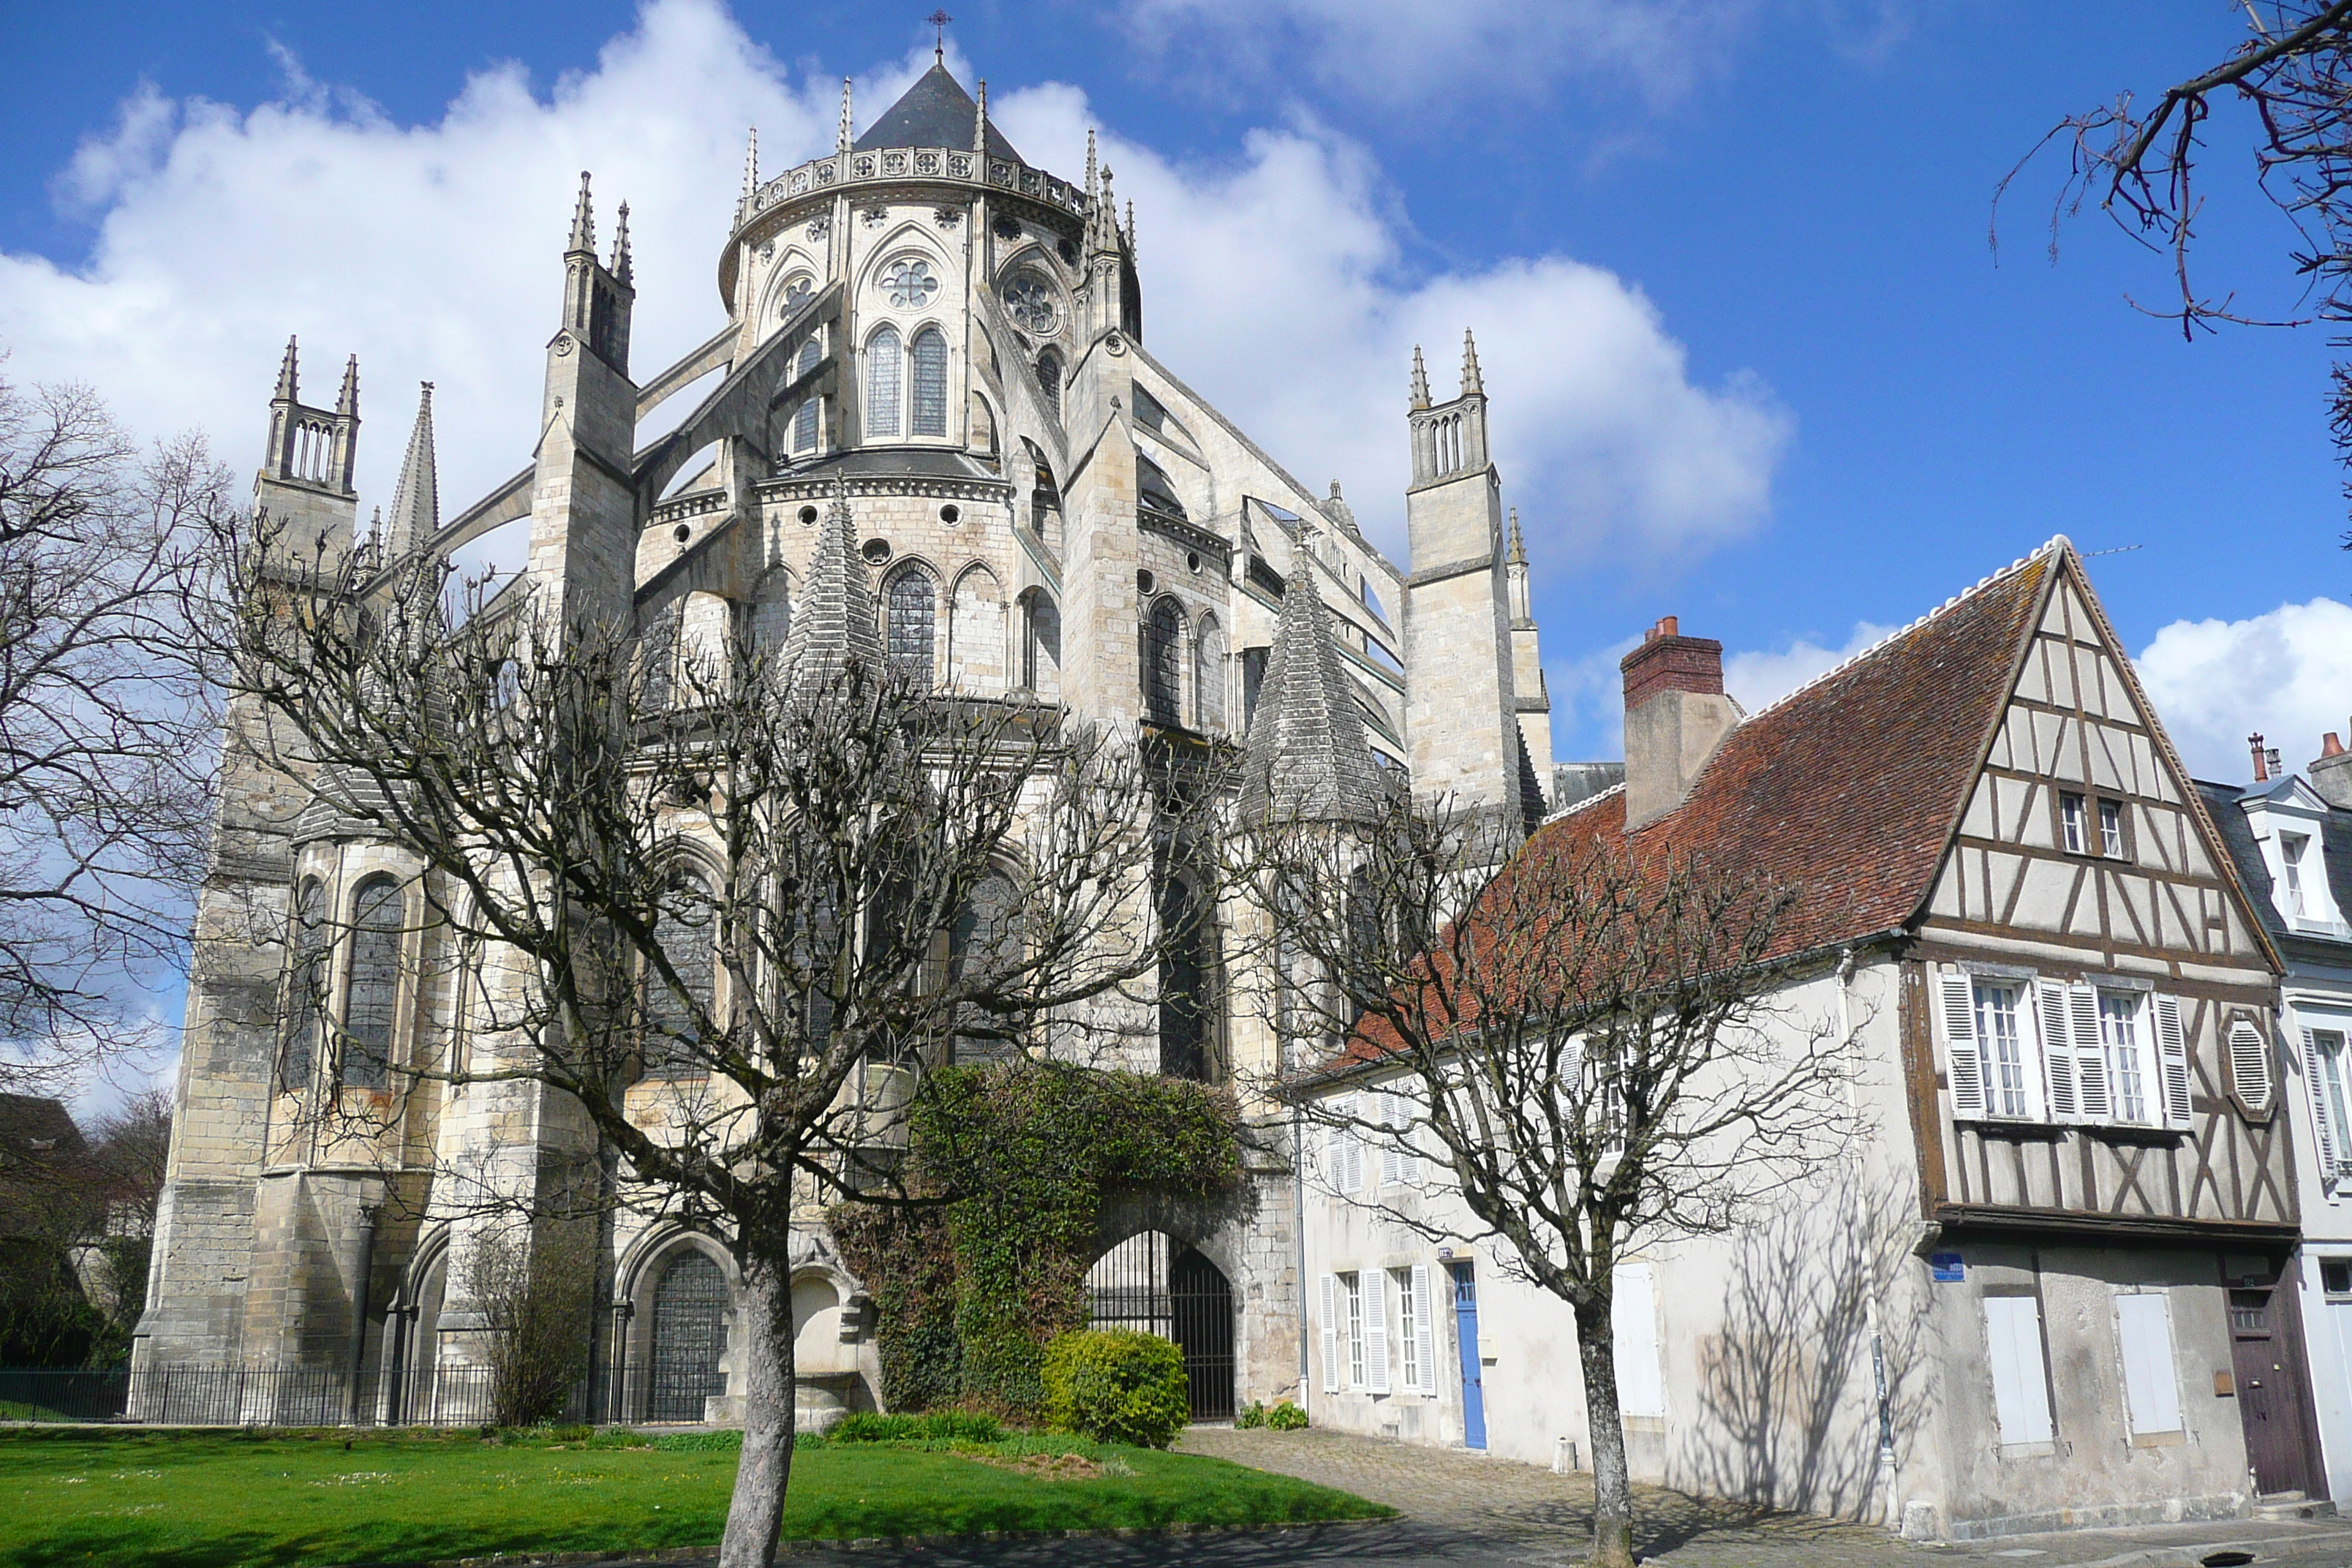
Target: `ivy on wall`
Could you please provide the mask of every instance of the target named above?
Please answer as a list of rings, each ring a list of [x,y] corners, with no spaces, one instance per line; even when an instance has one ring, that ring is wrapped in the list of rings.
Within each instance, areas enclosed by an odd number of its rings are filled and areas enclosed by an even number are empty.
[[[1238,1111],[1230,1094],[1198,1083],[1124,1071],[1027,1062],[934,1072],[910,1111],[910,1186],[933,1202],[913,1207],[838,1205],[830,1216],[836,1242],[876,1300],[884,1398],[893,1410],[918,1410],[960,1400],[1023,1415],[1039,1408],[1044,1346],[1058,1332],[1085,1325],[1084,1283],[1098,1217],[1108,1200],[1139,1190],[1203,1197],[1234,1186],[1241,1175]]]

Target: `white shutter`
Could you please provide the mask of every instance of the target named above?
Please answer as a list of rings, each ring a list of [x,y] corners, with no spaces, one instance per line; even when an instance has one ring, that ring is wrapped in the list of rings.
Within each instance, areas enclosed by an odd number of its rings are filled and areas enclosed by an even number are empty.
[[[1431,1269],[1427,1264],[1414,1265],[1411,1271],[1410,1285],[1414,1300],[1415,1346],[1421,1381],[1420,1392],[1433,1394],[1439,1385],[1433,1360],[1434,1335],[1432,1316]]]
[[[2035,1030],[2040,1047],[2048,1117],[2053,1121],[2069,1122],[2080,1120],[2075,1078],[2076,1058],[2064,986],[2053,981],[2039,980],[2032,986]]]
[[[1336,1393],[1339,1387],[1339,1365],[1335,1302],[1337,1289],[1337,1278],[1328,1272],[1320,1276],[1319,1333],[1321,1351],[1322,1388],[1325,1393]]]
[[[1621,1266],[1614,1271],[1612,1291],[1612,1338],[1621,1415],[1662,1417],[1666,1415],[1653,1276],[1648,1264]]]
[[[1946,970],[1937,976],[1938,1005],[1937,1011],[1946,1037],[1948,1078],[1955,1119],[1981,1120],[1988,1114],[1983,1064],[1976,1031],[1971,983],[1965,973]]]
[[[1351,1194],[1360,1190],[1361,1184],[1360,1138],[1352,1124],[1356,1110],[1357,1100],[1351,1096],[1332,1102],[1332,1112],[1339,1123],[1328,1130],[1331,1184],[1340,1193]]]
[[[2134,1434],[2178,1432],[2183,1430],[2168,1298],[2162,1293],[2119,1294],[2116,1299],[2118,1337],[2122,1358],[2129,1427]]]
[[[1391,1393],[1391,1371],[1389,1356],[1389,1337],[1388,1269],[1368,1269],[1364,1277],[1369,1300],[1364,1300],[1367,1389],[1375,1395]]]
[[[2032,1297],[1987,1297],[1983,1302],[2000,1440],[2003,1444],[2048,1442],[2053,1438],[2037,1306]]]
[[[2105,1123],[2115,1120],[2111,1079],[2102,1033],[2098,996],[2095,988],[2085,984],[2068,987],[2066,998],[2076,1063],[2075,1079],[2081,1116],[2085,1122]]]
[[[2242,1017],[2231,1025],[2230,1035],[2230,1053],[2233,1087],[2249,1110],[2266,1113],[2271,1104],[2272,1073],[2267,1035],[2258,1025]]]
[[[2189,1057],[2179,997],[2158,994],[2154,1000],[2160,1086],[2166,1127],[2185,1129],[2190,1125],[2192,1110]]]
[[[1392,1093],[1383,1092],[1379,1097],[1379,1121],[1385,1132],[1381,1148],[1381,1180],[1384,1186],[1401,1186],[1405,1177],[1403,1151],[1399,1140],[1403,1121],[1399,1109],[1399,1097]]]
[[[2315,1148],[2324,1185],[2332,1191],[2337,1179],[2336,1156],[2325,1082],[2325,1066],[2312,1029],[2301,1030],[2305,1072],[2315,1131]]]

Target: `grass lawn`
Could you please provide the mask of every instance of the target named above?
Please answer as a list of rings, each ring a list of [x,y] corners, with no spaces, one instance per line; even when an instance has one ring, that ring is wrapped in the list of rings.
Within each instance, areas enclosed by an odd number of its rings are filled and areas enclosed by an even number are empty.
[[[704,1438],[600,1436],[586,1441],[457,1434],[59,1432],[36,1429],[0,1433],[0,1563],[42,1568],[126,1563],[181,1568],[427,1561],[501,1551],[604,1551],[715,1544],[722,1527],[738,1455]],[[1088,1443],[1085,1439],[1012,1436],[996,1445],[845,1445],[804,1448],[795,1454],[782,1534],[800,1539],[1195,1524],[1252,1524],[1384,1517],[1390,1510],[1344,1493],[1215,1459]],[[1074,1454],[1091,1463],[1046,1459],[1048,1454]]]

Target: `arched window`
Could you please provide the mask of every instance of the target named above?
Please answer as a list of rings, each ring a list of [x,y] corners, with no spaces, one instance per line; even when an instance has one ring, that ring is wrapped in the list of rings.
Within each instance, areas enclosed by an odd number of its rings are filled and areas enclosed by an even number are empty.
[[[653,925],[654,942],[676,973],[680,989],[671,988],[649,957],[644,963],[645,1070],[646,1078],[674,1079],[707,1076],[708,1059],[695,1016],[696,1005],[708,1016],[713,1005],[715,974],[714,916],[709,884],[697,872],[681,871],[673,876],[656,911]]]
[[[870,437],[898,437],[900,431],[901,369],[901,341],[896,329],[885,326],[872,335],[866,345],[866,395],[865,415],[865,433]]]
[[[796,455],[812,452],[816,445],[820,398],[812,388],[794,417],[792,438],[792,449]],[[822,359],[821,344],[813,336],[800,353],[794,374],[795,377],[804,376],[816,369]]]
[[[1198,627],[1195,650],[1197,727],[1206,732],[1223,731],[1225,722],[1225,638],[1221,626],[1213,615],[1203,615]]]
[[[326,898],[322,883],[314,877],[302,881],[297,896],[293,952],[287,981],[288,994],[284,1012],[286,1027],[279,1069],[280,1091],[299,1094],[311,1087],[331,973],[331,946],[326,929]]]
[[[1172,595],[1162,595],[1151,604],[1142,639],[1143,694],[1147,719],[1157,724],[1174,726],[1182,723],[1181,691],[1183,612]]]
[[[911,343],[912,378],[910,406],[910,434],[916,437],[945,437],[947,432],[948,347],[944,334],[935,326],[926,326],[917,332]]]
[[[1015,920],[1015,892],[1011,878],[992,870],[973,888],[950,931],[949,963],[950,983],[983,989],[1004,984],[1004,976],[1020,957],[1019,934]],[[1018,1053],[1013,1042],[999,1037],[1008,1026],[1005,1018],[972,1001],[957,1005],[951,1061],[1003,1060]]]
[[[1062,418],[1061,393],[1063,375],[1063,363],[1058,352],[1049,348],[1039,355],[1035,365],[1038,383],[1049,416],[1058,425]]]
[[[918,681],[929,684],[936,679],[936,594],[929,574],[919,567],[908,566],[891,579],[886,593],[887,647],[893,665]]]
[[[654,1294],[651,1342],[652,1363],[646,1419],[651,1422],[700,1422],[705,1416],[709,1398],[727,1393],[727,1377],[720,1365],[727,1348],[730,1292],[720,1267],[698,1248],[681,1251],[665,1270]]]
[[[680,601],[674,600],[656,612],[641,632],[638,654],[642,712],[651,714],[667,711],[675,700],[682,614]]]
[[[399,887],[391,876],[378,875],[362,882],[355,894],[352,909],[352,933],[343,1016],[343,1038],[339,1081],[347,1086],[376,1088],[386,1085],[399,998],[404,938],[404,902]]]
[[[1187,876],[1176,873],[1164,879],[1159,899],[1163,946],[1159,973],[1159,1016],[1161,1073],[1166,1076],[1208,1081],[1213,1075],[1211,1024],[1213,1017],[1213,932],[1208,910]]]

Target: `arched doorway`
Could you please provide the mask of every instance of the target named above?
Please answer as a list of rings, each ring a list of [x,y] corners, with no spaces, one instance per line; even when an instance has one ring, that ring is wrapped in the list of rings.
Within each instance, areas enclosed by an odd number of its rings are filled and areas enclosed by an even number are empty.
[[[1110,1248],[1090,1268],[1085,1282],[1090,1321],[1097,1328],[1134,1330],[1172,1340],[1183,1352],[1191,1416],[1194,1420],[1229,1419],[1234,1412],[1234,1310],[1230,1281],[1220,1268],[1198,1250],[1160,1232],[1147,1230]]]
[[[731,1302],[726,1278],[718,1262],[697,1248],[681,1251],[667,1268],[655,1291],[651,1352],[651,1375],[646,1419],[650,1422],[701,1422],[707,1397],[726,1394],[726,1376],[719,1365],[727,1345],[727,1314]]]

